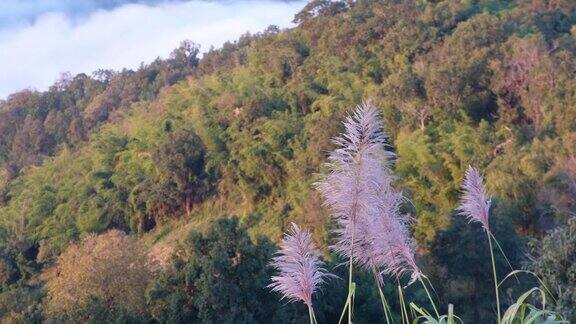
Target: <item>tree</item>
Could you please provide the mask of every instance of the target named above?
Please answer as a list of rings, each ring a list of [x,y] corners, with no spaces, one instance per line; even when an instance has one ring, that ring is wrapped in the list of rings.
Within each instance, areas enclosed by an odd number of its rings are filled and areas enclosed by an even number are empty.
[[[144,315],[146,308],[145,291],[152,274],[147,257],[141,245],[134,239],[117,230],[112,230],[99,236],[92,234],[88,235],[79,244],[73,244],[59,258],[53,273],[48,273],[49,277],[47,284],[47,311],[50,316],[78,321],[88,320],[92,314],[85,309],[102,305],[112,314],[116,311],[126,312],[136,315]]]
[[[168,68],[168,73],[166,82],[170,85],[181,79],[185,76],[191,74],[193,70],[197,66],[199,61],[198,57],[200,46],[189,40],[185,40],[180,43],[180,46],[170,53],[170,58],[167,62]]]
[[[313,0],[306,5],[300,12],[295,15],[293,22],[300,25],[305,25],[318,16],[333,16],[341,12],[345,11],[347,7],[346,2],[342,1],[318,0]]]
[[[494,81],[495,91],[499,95],[501,110],[500,114],[504,118],[511,119],[515,118],[519,121],[531,123],[538,130],[543,127],[548,108],[547,104],[548,96],[554,92],[558,78],[556,68],[549,54],[557,48],[557,42],[549,48],[542,34],[537,34],[526,38],[511,38],[504,46],[503,60],[492,62],[492,68],[495,73]]]
[[[241,323],[264,322],[278,323],[285,319],[277,296],[266,289],[271,271],[267,264],[275,248],[268,240],[261,238],[253,243],[244,227],[240,225],[237,217],[215,221],[205,235],[195,231],[191,233],[179,252],[173,270],[160,276],[149,293],[153,316],[160,322],[181,323],[197,322],[208,323]]]
[[[412,118],[423,132],[432,112],[430,106],[426,101],[423,80],[417,76],[408,64],[407,59],[402,59],[397,59],[395,70],[396,72],[388,76],[383,86],[385,92],[389,101],[391,101],[403,114],[402,118]]]
[[[205,147],[200,138],[192,130],[181,129],[169,134],[167,140],[160,144],[154,155],[154,159],[161,174],[162,182],[156,190],[172,190],[181,197],[180,201],[184,211],[189,215],[193,202],[204,200],[203,199],[208,190],[208,176],[205,172],[204,168],[205,160]],[[164,196],[156,194],[155,196]]]
[[[7,291],[0,293],[0,318],[3,323],[42,323],[42,299],[44,296],[42,289],[37,285],[28,286],[16,287]]]
[[[43,153],[49,153],[52,146],[41,122],[30,115],[28,115],[25,119],[23,124],[15,134],[12,146],[12,152],[14,160],[22,166],[26,165],[37,164],[40,162],[39,155]]]
[[[10,285],[15,283],[19,279],[21,275],[17,266],[16,261],[14,257],[7,248],[0,248],[0,292],[1,292],[9,288]]]

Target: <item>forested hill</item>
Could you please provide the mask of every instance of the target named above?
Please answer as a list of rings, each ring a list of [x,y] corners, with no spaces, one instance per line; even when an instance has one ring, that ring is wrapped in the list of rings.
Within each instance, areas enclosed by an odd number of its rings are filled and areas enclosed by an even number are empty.
[[[64,304],[49,289],[55,262],[61,254],[71,255],[70,243],[116,228],[130,235],[124,238],[151,253],[162,269],[170,269],[170,255],[191,230],[207,231],[215,219],[234,215],[254,239],[261,234],[276,243],[291,220],[313,230],[318,243],[327,246],[328,214],[313,186],[345,116],[358,104],[368,100],[380,108],[397,160],[394,167],[398,185],[411,202],[404,207],[415,219],[413,230],[419,244],[419,256],[433,275],[438,290],[448,292],[464,318],[473,319],[491,310],[484,300],[491,293],[478,273],[462,265],[474,264],[482,250],[471,239],[459,246],[448,246],[463,230],[463,222],[452,217],[458,199],[460,183],[469,164],[483,170],[492,200],[495,227],[505,245],[515,249],[510,261],[519,267],[526,264],[525,252],[547,253],[531,240],[545,235],[554,227],[564,228],[576,209],[576,5],[573,0],[535,0],[341,1],[312,0],[295,18],[298,27],[284,31],[272,26],[257,35],[247,35],[199,57],[194,43],[184,42],[167,60],[158,60],[135,71],[99,71],[92,75],[65,76],[46,92],[21,91],[0,102],[0,318],[37,320],[89,317],[96,305],[71,315],[67,309],[50,307],[52,301]],[[188,301],[189,319],[214,320],[219,308],[172,296],[185,290],[172,282],[170,270],[158,270],[142,298],[126,299],[135,304],[107,316],[139,316],[148,320],[175,322],[173,303]],[[252,248],[267,253],[274,248],[258,240]],[[266,309],[269,313],[252,314],[252,320],[268,319],[276,309]],[[202,286],[201,293],[214,297],[218,293]],[[370,305],[365,304],[365,321],[371,321]],[[289,313],[274,313],[277,318],[294,319]],[[327,304],[323,313],[339,312]]]

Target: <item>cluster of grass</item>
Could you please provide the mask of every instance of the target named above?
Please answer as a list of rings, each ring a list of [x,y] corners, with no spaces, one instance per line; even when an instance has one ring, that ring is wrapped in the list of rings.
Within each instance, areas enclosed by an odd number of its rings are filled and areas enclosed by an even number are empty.
[[[386,148],[386,133],[382,130],[380,116],[377,109],[369,103],[360,105],[345,121],[343,134],[333,140],[337,147],[329,156],[327,166],[330,172],[321,179],[317,186],[331,212],[337,228],[334,232],[336,242],[331,248],[348,259],[348,293],[339,320],[341,324],[346,317],[349,324],[354,322],[354,304],[356,296],[355,267],[372,272],[377,286],[386,323],[395,323],[392,309],[383,291],[383,286],[388,284],[384,278],[392,278],[396,284],[400,318],[401,324],[416,323],[463,323],[451,303],[446,306],[447,313],[441,315],[431,292],[435,290],[431,282],[415,262],[415,242],[409,233],[409,217],[402,210],[403,194],[394,189],[391,162],[395,155]],[[490,259],[494,289],[494,302],[497,324],[532,323],[568,323],[559,314],[547,309],[547,296],[554,297],[535,273],[524,270],[514,270],[490,227],[490,213],[491,201],[487,194],[483,178],[478,170],[470,166],[466,172],[461,188],[460,204],[456,209],[459,215],[468,219],[470,223],[480,224],[485,232],[490,254]],[[317,323],[312,303],[312,296],[321,284],[331,276],[320,259],[320,254],[312,244],[311,235],[294,224],[292,230],[285,235],[280,252],[273,260],[272,264],[280,273],[272,278],[272,289],[281,293],[290,301],[301,301],[308,305],[310,324]],[[524,292],[502,312],[500,295],[503,283],[514,276],[520,285],[520,274],[527,274],[535,277],[543,288],[533,287]],[[431,309],[406,299],[404,289],[417,282],[421,285],[428,299]],[[501,253],[512,271],[499,281],[494,252]],[[530,302],[531,296],[540,301],[540,305]]]

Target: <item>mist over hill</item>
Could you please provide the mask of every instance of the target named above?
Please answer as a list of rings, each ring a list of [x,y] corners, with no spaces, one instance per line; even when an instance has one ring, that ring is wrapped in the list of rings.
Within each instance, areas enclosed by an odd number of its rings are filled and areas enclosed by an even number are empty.
[[[111,10],[118,7],[129,4],[137,4],[153,6],[164,4],[192,1],[195,0],[85,0],[81,1],[71,0],[6,0],[2,2],[0,14],[0,28],[4,28],[13,25],[33,23],[39,16],[48,13],[60,12],[70,17],[82,17],[95,11],[100,10]],[[239,1],[221,0],[210,0],[207,2],[217,2],[230,5]],[[276,0],[279,2],[293,2],[296,0]]]
[[[285,27],[291,26],[293,15],[304,6],[305,1],[175,1],[171,0],[129,1],[61,1],[41,0],[11,1],[0,2],[0,98],[4,98],[10,93],[27,88],[46,90],[63,72],[80,73],[90,73],[99,69],[135,69],[143,62],[149,63],[158,57],[166,57],[183,39],[192,39],[202,46],[202,51],[207,51],[212,46],[220,47],[227,40],[236,39],[246,32],[258,32],[270,25]]]

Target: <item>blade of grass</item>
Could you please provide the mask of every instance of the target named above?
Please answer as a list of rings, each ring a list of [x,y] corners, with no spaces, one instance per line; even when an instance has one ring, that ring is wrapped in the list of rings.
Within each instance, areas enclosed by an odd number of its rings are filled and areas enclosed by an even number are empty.
[[[524,273],[529,274],[535,277],[543,288],[554,301],[554,302],[558,302],[557,301],[554,297],[554,296],[548,288],[536,273],[533,272],[528,270],[514,270],[505,277],[500,281],[499,286],[501,286],[505,280],[506,280],[513,275],[516,276],[516,274],[520,273]]]

